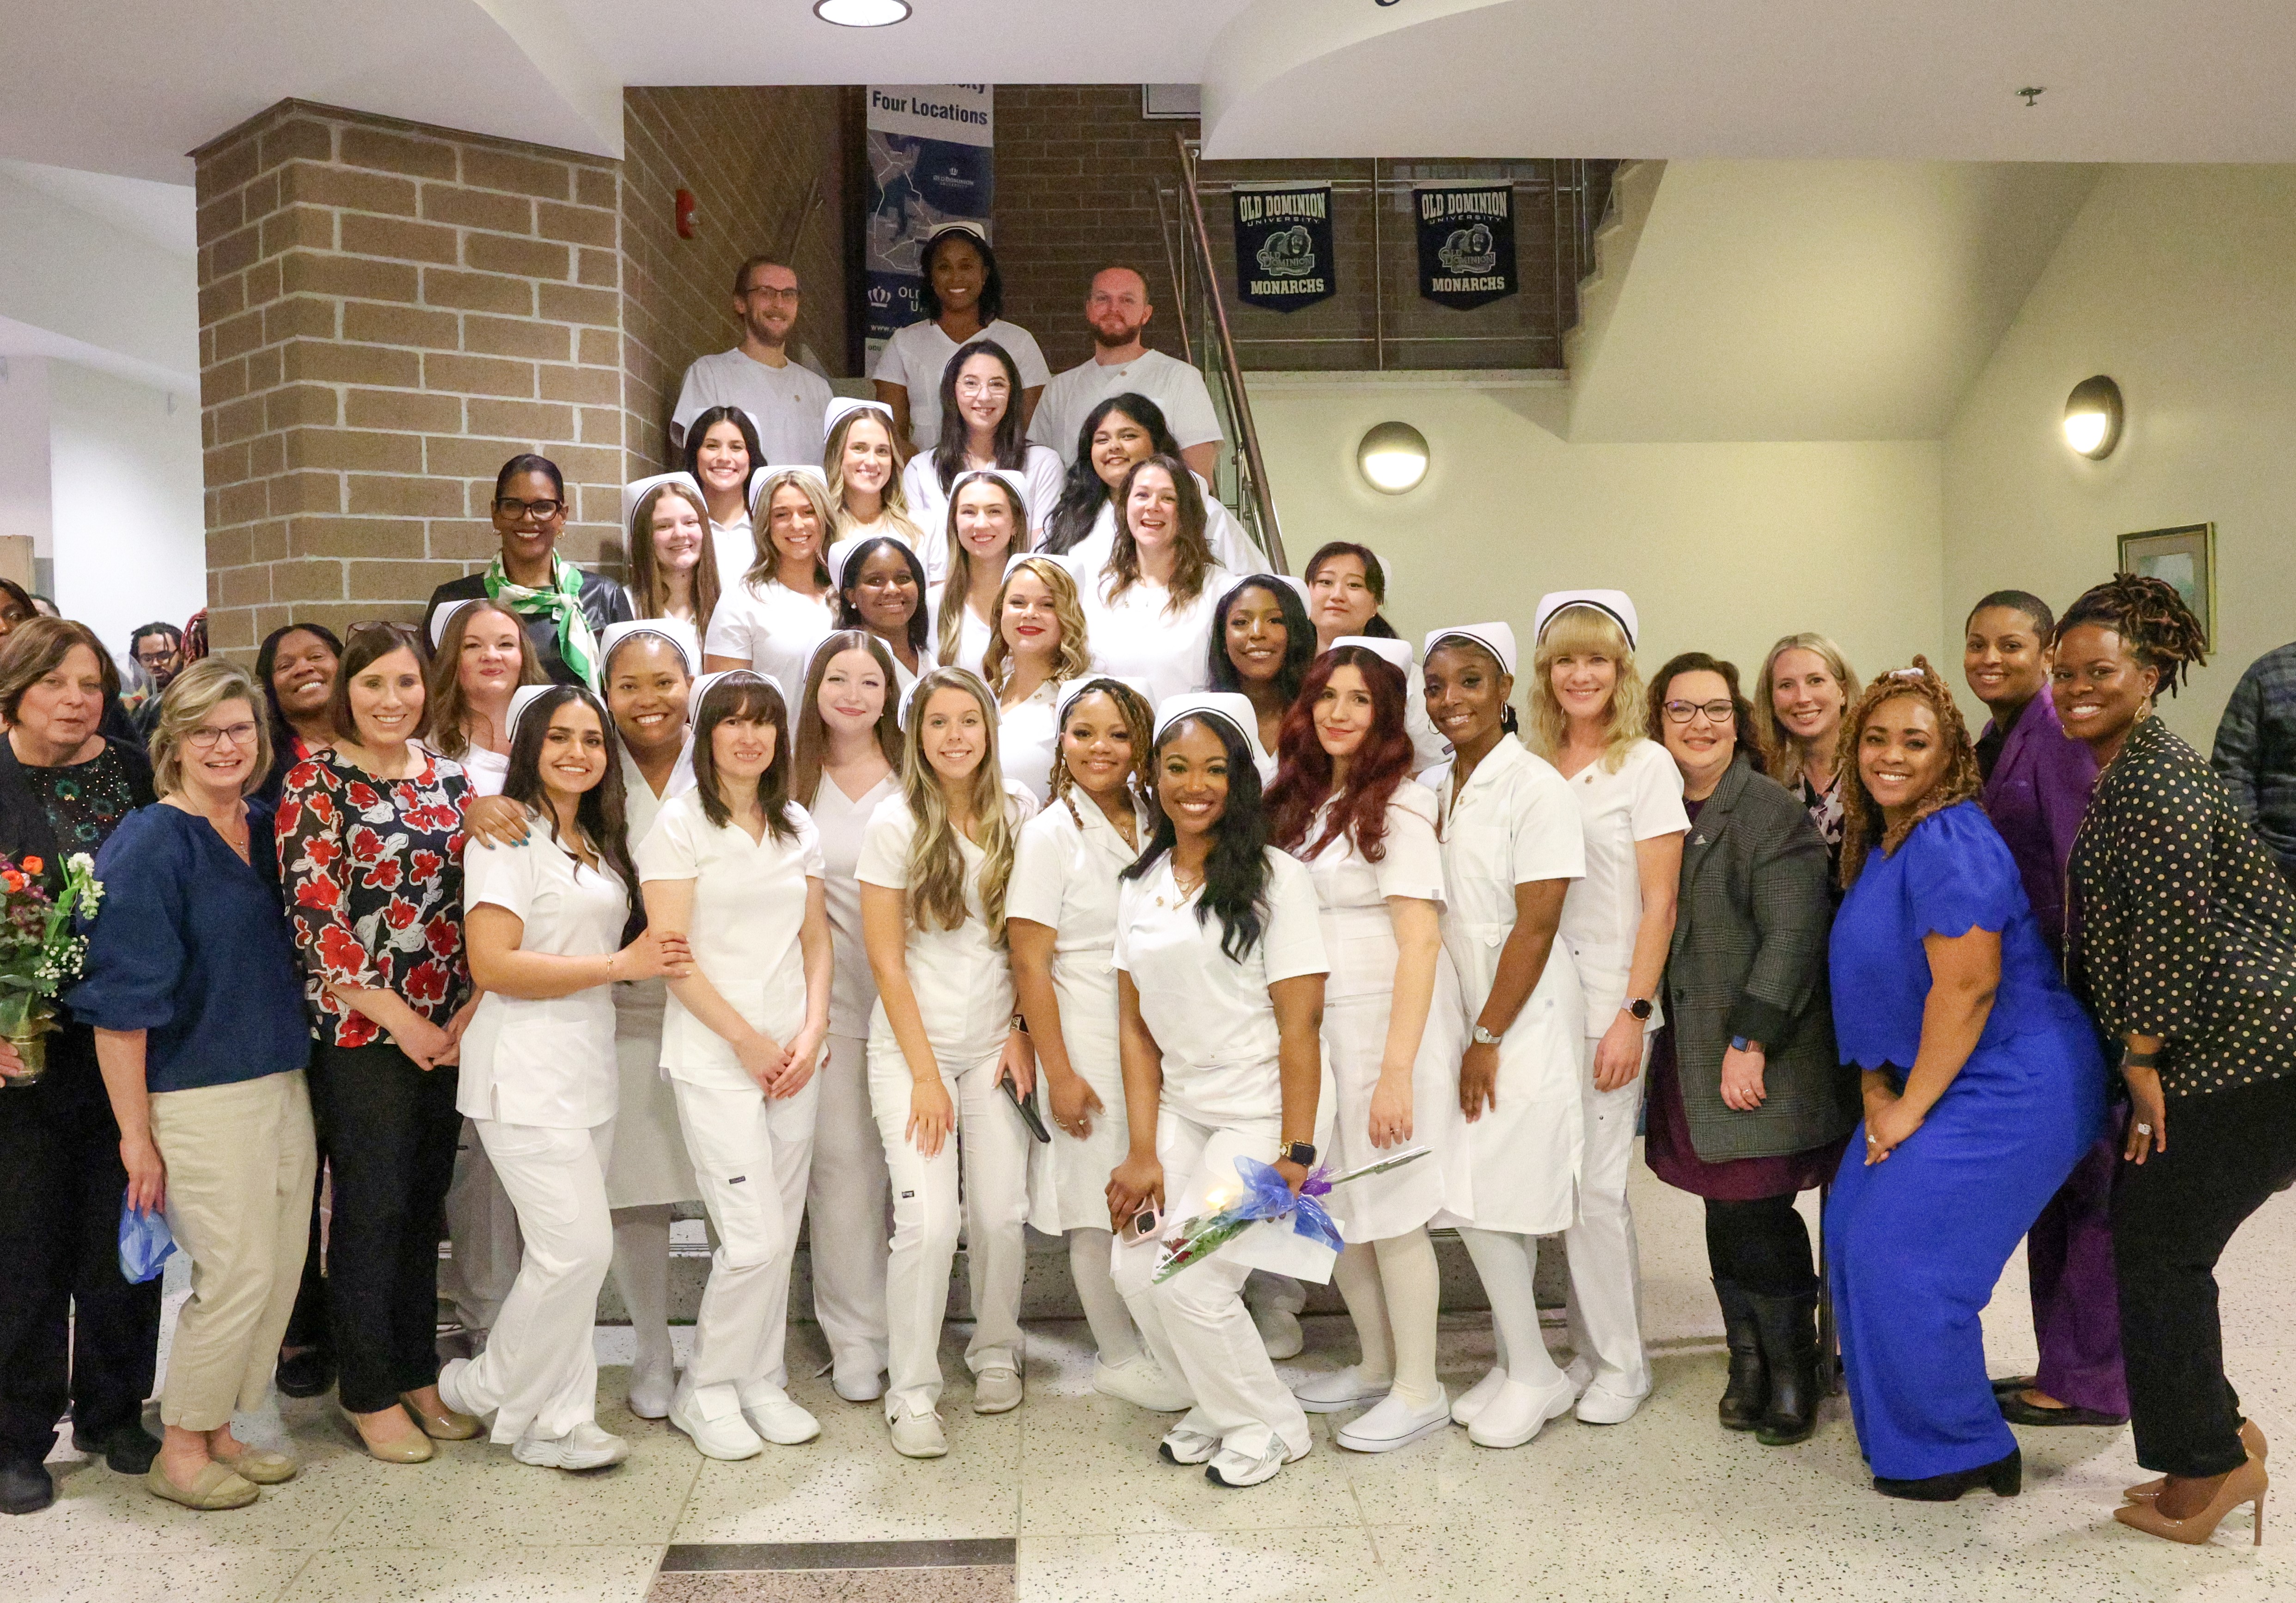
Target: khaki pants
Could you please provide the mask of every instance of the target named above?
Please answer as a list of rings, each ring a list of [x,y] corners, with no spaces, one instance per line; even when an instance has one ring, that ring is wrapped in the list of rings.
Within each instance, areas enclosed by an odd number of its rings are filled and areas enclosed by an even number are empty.
[[[263,1405],[299,1286],[316,1163],[313,1124],[305,1074],[299,1070],[231,1084],[152,1095],[149,1102],[152,1138],[167,1166],[165,1217],[177,1243],[192,1262],[192,1292],[179,1317],[161,1393],[161,1418],[167,1425],[205,1433],[229,1424],[234,1410],[251,1410]]]

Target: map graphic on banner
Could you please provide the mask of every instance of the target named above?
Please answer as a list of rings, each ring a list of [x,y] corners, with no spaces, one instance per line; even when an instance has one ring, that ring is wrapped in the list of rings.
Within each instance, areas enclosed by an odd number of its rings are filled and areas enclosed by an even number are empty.
[[[1511,184],[1420,188],[1412,191],[1416,227],[1421,293],[1423,298],[1456,309],[1471,309],[1517,292],[1518,282]]]
[[[920,255],[929,235],[947,223],[964,222],[993,239],[993,85],[868,86],[865,126],[870,208],[865,226],[867,358],[871,368],[884,342],[896,330],[922,318]]]
[[[1287,313],[1330,298],[1335,287],[1330,186],[1238,186],[1233,191],[1238,296],[1248,304]]]

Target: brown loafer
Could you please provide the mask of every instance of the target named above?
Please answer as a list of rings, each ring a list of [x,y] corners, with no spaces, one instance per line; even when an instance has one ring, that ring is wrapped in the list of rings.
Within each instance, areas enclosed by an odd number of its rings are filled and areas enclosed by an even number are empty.
[[[400,1403],[424,1434],[434,1440],[449,1441],[469,1440],[479,1436],[484,1427],[478,1419],[469,1415],[444,1407],[435,1413],[425,1413],[411,1393],[401,1396]]]
[[[203,1466],[190,1488],[180,1487],[168,1478],[162,1465],[156,1461],[143,1477],[148,1491],[160,1498],[196,1510],[211,1511],[241,1508],[255,1502],[260,1495],[258,1487],[222,1461],[210,1460]]]

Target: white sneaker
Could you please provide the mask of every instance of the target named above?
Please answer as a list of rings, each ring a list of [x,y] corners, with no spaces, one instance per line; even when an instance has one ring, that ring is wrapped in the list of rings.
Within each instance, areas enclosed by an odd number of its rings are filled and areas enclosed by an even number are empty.
[[[1573,1402],[1572,1389],[1567,1376],[1561,1376],[1546,1389],[1534,1388],[1509,1379],[1496,1397],[1482,1409],[1469,1429],[1469,1440],[1479,1446],[1512,1449],[1534,1440],[1546,1423],[1570,1411]]]
[[[459,1382],[474,1360],[465,1358],[455,1358],[447,1360],[441,1368],[435,1384],[444,1404],[451,1411],[481,1418],[490,1411],[473,1406],[469,1399],[459,1391]]]
[[[989,1415],[1009,1411],[1020,1406],[1024,1395],[1021,1377],[1011,1368],[996,1366],[983,1369],[975,1378],[975,1398],[973,1408],[976,1414]]]
[[[1168,1463],[1187,1466],[1207,1463],[1221,1450],[1220,1437],[1176,1426],[1163,1437],[1159,1446],[1159,1456]]]
[[[832,1363],[832,1389],[840,1399],[852,1403],[865,1403],[881,1399],[884,1393],[884,1367],[873,1353],[863,1352],[853,1354],[839,1354]]]
[[[1336,1433],[1337,1445],[1353,1451],[1374,1453],[1394,1451],[1445,1428],[1450,1420],[1449,1399],[1439,1387],[1434,1401],[1423,1406],[1409,1404],[1395,1391]]]
[[[1594,1384],[1595,1371],[1590,1360],[1582,1356],[1574,1356],[1571,1361],[1562,1369],[1562,1372],[1571,1384],[1574,1396],[1583,1393]]]
[[[730,1384],[700,1387],[681,1382],[666,1417],[672,1426],[689,1435],[697,1450],[705,1456],[726,1461],[742,1460],[760,1453],[765,1443],[743,1419],[738,1391]]]
[[[1359,1366],[1349,1366],[1340,1370],[1316,1376],[1291,1389],[1304,1411],[1314,1413],[1338,1412],[1374,1402],[1389,1393],[1393,1381],[1374,1383],[1365,1377]]]
[[[1647,1396],[1647,1393],[1628,1396],[1614,1391],[1599,1380],[1586,1387],[1577,1402],[1576,1417],[1580,1422],[1596,1426],[1609,1426],[1625,1423],[1632,1418]]]
[[[1168,1413],[1185,1411],[1193,1403],[1189,1394],[1148,1355],[1141,1352],[1116,1366],[1096,1359],[1093,1384],[1096,1392],[1152,1411]]]
[[[676,1390],[676,1374],[672,1352],[667,1349],[658,1353],[640,1351],[630,1366],[627,1402],[635,1417],[657,1421],[667,1417]]]
[[[1207,1463],[1206,1478],[1214,1484],[1234,1489],[1259,1484],[1274,1477],[1285,1464],[1305,1454],[1289,1452],[1280,1438],[1272,1439],[1265,1453],[1255,1458],[1223,1448]]]
[[[578,1424],[561,1437],[543,1437],[529,1433],[513,1444],[512,1456],[521,1463],[570,1471],[590,1471],[622,1462],[629,1456],[627,1442],[607,1432],[590,1420]]]
[[[1496,1397],[1507,1383],[1509,1377],[1504,1365],[1495,1365],[1480,1381],[1453,1402],[1451,1408],[1451,1419],[1457,1425],[1470,1426],[1482,1410]]]
[[[1283,1361],[1298,1356],[1304,1345],[1304,1336],[1299,1319],[1292,1311],[1280,1308],[1246,1305],[1268,1356],[1272,1360]]]
[[[911,1459],[930,1459],[943,1456],[947,1453],[946,1438],[937,1412],[930,1411],[921,1414],[900,1411],[887,1416],[891,1442],[897,1451]]]
[[[782,1388],[763,1384],[740,1389],[739,1395],[742,1418],[766,1442],[790,1447],[809,1442],[819,1436],[821,1428],[816,1417],[791,1399]]]

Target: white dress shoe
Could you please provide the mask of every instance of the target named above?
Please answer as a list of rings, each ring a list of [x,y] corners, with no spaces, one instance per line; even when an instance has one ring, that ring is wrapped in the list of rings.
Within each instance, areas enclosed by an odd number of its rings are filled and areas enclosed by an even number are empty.
[[[1185,1466],[1207,1463],[1221,1450],[1220,1437],[1178,1426],[1167,1433],[1159,1445],[1159,1456],[1168,1462]]]
[[[1289,1452],[1280,1438],[1272,1438],[1264,1453],[1253,1456],[1223,1448],[1206,1464],[1206,1478],[1214,1484],[1234,1489],[1257,1485],[1273,1478],[1285,1464],[1305,1454]]]
[[[850,1355],[840,1354],[832,1364],[832,1388],[838,1396],[848,1402],[861,1403],[877,1401],[884,1394],[884,1367],[873,1354],[866,1352]]]
[[[1572,1389],[1567,1377],[1559,1377],[1547,1388],[1536,1388],[1509,1379],[1499,1393],[1482,1409],[1469,1429],[1469,1438],[1474,1444],[1495,1448],[1513,1448],[1535,1439],[1546,1423],[1570,1411],[1573,1402]]]
[[[1480,1380],[1452,1402],[1451,1418],[1454,1423],[1464,1426],[1472,1426],[1479,1413],[1495,1398],[1508,1382],[1509,1377],[1504,1365],[1495,1365]]]
[[[1096,1359],[1093,1383],[1095,1391],[1153,1412],[1182,1412],[1193,1405],[1191,1396],[1149,1356],[1141,1352],[1114,1367]]]
[[[781,1387],[760,1384],[739,1389],[741,1416],[765,1442],[788,1446],[804,1443],[818,1437],[821,1428],[816,1417],[791,1400]]]
[[[688,1383],[681,1383],[668,1410],[669,1425],[689,1435],[697,1450],[705,1456],[728,1461],[745,1459],[761,1452],[764,1443],[743,1418],[739,1393],[731,1384],[696,1387]]]
[[[1340,1370],[1315,1377],[1292,1389],[1302,1410],[1311,1413],[1340,1412],[1366,1403],[1374,1402],[1390,1393],[1393,1381],[1375,1382],[1365,1378],[1359,1366],[1349,1366]]]
[[[997,1366],[986,1369],[976,1377],[974,1410],[979,1415],[998,1414],[1016,1409],[1023,1400],[1023,1386],[1021,1376],[1010,1368]]]
[[[946,1438],[937,1412],[914,1413],[900,1410],[887,1417],[892,1444],[900,1454],[912,1459],[930,1459],[943,1456],[947,1453]]]
[[[1298,1356],[1304,1345],[1304,1336],[1299,1319],[1292,1311],[1280,1308],[1246,1305],[1268,1357],[1273,1360],[1283,1361]]]
[[[676,1377],[673,1356],[668,1352],[658,1354],[640,1352],[630,1367],[627,1399],[631,1413],[639,1418],[655,1421],[666,1418],[675,1394]]]
[[[1647,1393],[1628,1396],[1613,1391],[1598,1380],[1588,1385],[1579,1395],[1576,1408],[1576,1417],[1580,1422],[1598,1426],[1624,1424],[1632,1418],[1647,1396]]]
[[[529,1433],[513,1445],[512,1457],[521,1463],[570,1471],[590,1471],[622,1462],[629,1456],[627,1442],[605,1431],[592,1420],[579,1423],[561,1437],[545,1437]]]
[[[1394,1392],[1336,1433],[1337,1445],[1354,1451],[1374,1453],[1395,1451],[1445,1428],[1450,1422],[1449,1399],[1439,1387],[1433,1401],[1423,1405],[1413,1405]]]

